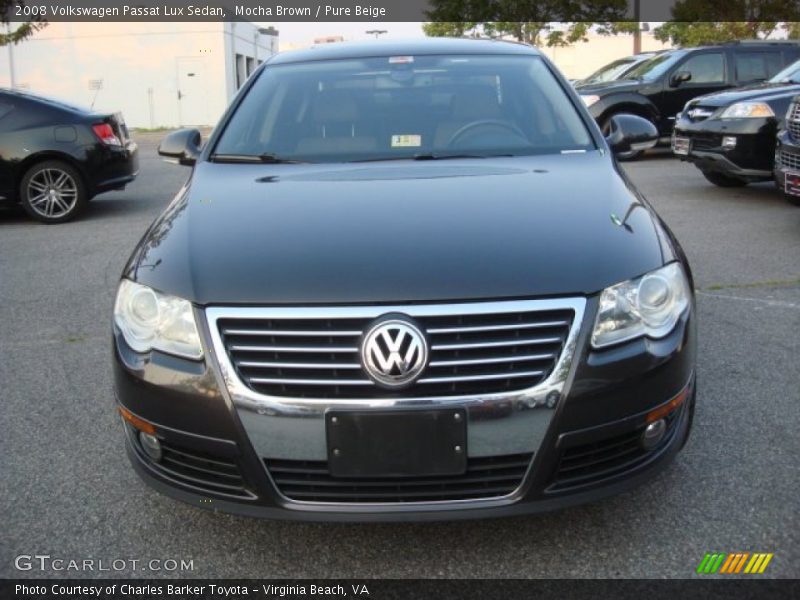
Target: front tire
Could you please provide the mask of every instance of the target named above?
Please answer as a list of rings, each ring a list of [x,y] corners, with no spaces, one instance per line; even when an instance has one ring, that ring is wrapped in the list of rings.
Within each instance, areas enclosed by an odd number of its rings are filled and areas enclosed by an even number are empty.
[[[710,182],[720,187],[726,188],[743,187],[747,185],[747,181],[712,171],[701,171],[704,177]]]
[[[24,175],[20,187],[21,204],[26,212],[33,218],[43,223],[52,224],[69,221],[79,215],[88,205],[88,192],[80,174],[74,167],[64,161],[52,160],[33,165]]]

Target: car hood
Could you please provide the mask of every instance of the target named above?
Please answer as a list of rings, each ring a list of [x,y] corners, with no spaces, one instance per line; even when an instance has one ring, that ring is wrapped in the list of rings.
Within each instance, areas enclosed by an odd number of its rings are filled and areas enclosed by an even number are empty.
[[[589,294],[662,265],[671,249],[658,220],[605,153],[595,151],[583,154],[487,159],[328,165],[267,165],[198,163],[188,184],[144,236],[126,268],[127,277],[202,304],[388,303]]]
[[[630,80],[622,79],[614,81],[585,84],[576,84],[575,88],[578,93],[584,95],[595,94],[600,96],[613,93],[632,91],[637,91],[647,84],[641,80],[636,79]]]
[[[701,96],[692,100],[688,105],[693,106],[721,107],[744,101],[761,101],[768,102],[774,99],[794,96],[800,93],[800,84],[770,83],[762,83]]]

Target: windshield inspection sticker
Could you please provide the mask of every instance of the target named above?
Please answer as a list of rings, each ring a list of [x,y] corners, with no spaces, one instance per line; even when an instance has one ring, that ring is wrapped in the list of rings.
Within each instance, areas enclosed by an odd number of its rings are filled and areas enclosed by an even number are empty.
[[[391,140],[391,147],[421,147],[421,135],[392,135]]]

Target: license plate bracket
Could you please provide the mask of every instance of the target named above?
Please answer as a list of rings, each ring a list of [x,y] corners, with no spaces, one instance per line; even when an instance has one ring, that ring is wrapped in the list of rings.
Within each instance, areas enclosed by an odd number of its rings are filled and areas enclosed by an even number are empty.
[[[467,443],[466,411],[463,407],[432,410],[329,411],[325,414],[329,469],[332,477],[404,477],[456,475],[464,473],[466,469]]]
[[[686,137],[675,136],[673,139],[672,146],[673,153],[679,155],[688,155],[690,151],[690,139]]]
[[[794,172],[785,172],[784,179],[784,190],[786,194],[793,196],[800,196],[800,173]]]

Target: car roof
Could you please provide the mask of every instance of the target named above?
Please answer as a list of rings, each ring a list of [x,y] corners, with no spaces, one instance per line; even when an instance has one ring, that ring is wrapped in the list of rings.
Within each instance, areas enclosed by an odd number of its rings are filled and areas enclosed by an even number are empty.
[[[84,114],[93,113],[89,108],[83,107],[58,99],[39,95],[23,90],[0,87],[0,94],[5,95],[12,96],[26,100],[40,103],[48,105],[53,108],[69,111],[75,113]]]
[[[379,40],[363,42],[339,42],[315,45],[307,49],[290,51],[279,53],[269,60],[269,64],[278,64],[354,58],[362,58],[386,56],[441,55],[455,54],[500,55],[530,55],[539,56],[540,52],[531,45],[501,40],[458,38],[421,38],[401,41],[389,40]]]

